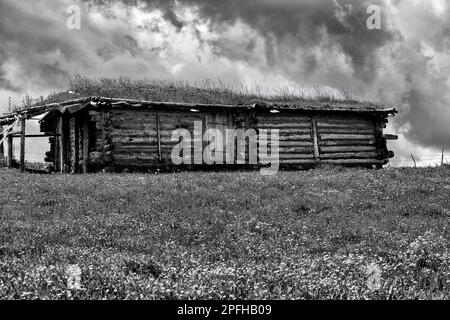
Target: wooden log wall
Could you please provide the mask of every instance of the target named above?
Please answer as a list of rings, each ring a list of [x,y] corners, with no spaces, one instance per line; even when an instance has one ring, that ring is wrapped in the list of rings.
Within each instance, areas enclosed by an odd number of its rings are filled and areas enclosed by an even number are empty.
[[[171,135],[175,129],[183,128],[191,132],[193,153],[195,144],[199,143],[205,148],[209,143],[194,137],[194,121],[202,122],[202,134],[209,128],[215,128],[221,130],[224,140],[224,150],[230,147],[226,145],[226,129],[279,129],[279,153],[280,165],[293,166],[314,165],[320,163],[369,166],[384,164],[392,154],[386,149],[386,140],[381,135],[386,119],[354,113],[348,114],[280,113],[261,112],[252,110],[251,112],[224,110],[194,112],[182,109],[170,110],[155,110],[118,107],[112,108],[107,106],[102,109],[90,110],[88,115],[82,116],[79,121],[73,120],[69,121],[69,138],[68,159],[70,171],[86,172],[89,165],[95,171],[102,168],[119,168],[144,169],[174,166],[171,159],[171,153],[174,147],[180,141],[171,141]],[[208,162],[208,157],[197,159],[192,152],[191,158],[194,165],[203,165]],[[258,144],[267,143],[271,153],[270,141],[264,141],[260,138]],[[247,162],[248,160],[248,146],[245,146]]]
[[[374,120],[363,116],[357,116],[343,115],[341,116],[319,116],[317,119],[317,124],[320,158],[321,162],[339,164],[346,164],[350,163],[359,164],[378,164],[382,155],[377,148],[377,139]]]
[[[296,115],[290,114],[260,114],[256,116],[256,127],[258,130],[263,129],[279,129],[279,154],[280,164],[292,165],[301,164],[310,164],[315,162],[314,149],[314,144],[312,120],[311,116]],[[269,154],[271,150],[270,137],[268,137],[268,141],[259,139],[260,144],[267,144]],[[257,150],[260,151],[261,147]]]
[[[168,166],[172,165],[171,156],[172,149],[179,142],[170,140],[172,133],[175,129],[182,128],[190,131],[193,139],[194,121],[203,121],[204,114],[182,111],[175,113],[159,111],[154,111],[119,109],[111,109],[104,112],[91,112],[94,131],[92,134],[93,138],[93,146],[89,156],[89,164],[96,166],[139,167],[145,168],[149,167]]]
[[[291,114],[261,114],[256,117],[258,129],[280,129],[279,151],[280,165],[296,165],[320,163],[325,163],[347,165],[377,166],[387,163],[386,159],[392,157],[394,153],[387,151],[386,142],[382,135],[382,130],[386,123],[386,119],[373,116],[367,116],[354,113],[350,114],[313,114],[302,116]]]

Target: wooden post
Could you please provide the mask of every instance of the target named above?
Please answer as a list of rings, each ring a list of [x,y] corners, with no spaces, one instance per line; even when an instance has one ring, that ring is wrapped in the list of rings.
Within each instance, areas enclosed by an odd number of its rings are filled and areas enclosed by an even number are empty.
[[[89,162],[89,117],[87,114],[86,116],[83,120],[82,130],[83,144],[82,153],[83,157],[82,162],[82,173],[88,173],[89,167],[88,168]]]
[[[54,160],[53,164],[55,169],[55,172],[59,172],[60,171],[59,162],[60,147],[59,144],[58,127],[58,119],[56,119],[55,132],[56,136],[54,138]]]
[[[61,173],[65,173],[66,153],[65,136],[64,125],[63,116],[62,114],[58,116],[57,121],[57,134],[59,134],[58,139],[58,149],[59,153],[55,156],[58,157],[58,169],[59,169]]]
[[[208,145],[209,136],[207,136],[206,139],[206,141],[202,139],[202,155],[203,157],[202,164],[209,164],[210,162],[211,155],[206,153],[205,152],[206,148]],[[203,122],[202,135],[204,135],[207,131],[209,128],[209,119],[208,114],[205,113],[203,116]]]
[[[78,171],[78,167],[79,161],[78,163],[79,155],[79,136],[78,127],[79,125],[78,120],[76,115],[71,115],[70,120],[70,139],[71,141],[70,145],[71,149],[71,173],[77,173]],[[72,134],[73,136],[73,142],[72,139]]]
[[[21,117],[21,127],[20,154],[20,172],[24,172],[25,170],[25,137],[26,121],[25,117]]]
[[[317,124],[317,119],[316,121],[315,117],[312,117],[312,132],[313,136],[314,152],[314,158],[316,162],[320,161],[320,155],[319,148]]]
[[[162,160],[161,140],[160,127],[160,118],[159,113],[156,113],[156,120],[157,134],[158,152],[158,161],[161,162]]]
[[[0,145],[0,156],[2,163],[4,160],[4,142],[1,142]],[[1,139],[4,141],[6,141],[6,137],[5,139]],[[3,137],[3,132],[2,135]]]
[[[416,162],[416,161],[413,155],[411,153],[411,157],[414,163],[414,167],[416,168],[417,167]]]
[[[8,134],[7,137],[8,156],[7,161],[8,168],[12,168],[13,164],[13,136],[10,134]]]

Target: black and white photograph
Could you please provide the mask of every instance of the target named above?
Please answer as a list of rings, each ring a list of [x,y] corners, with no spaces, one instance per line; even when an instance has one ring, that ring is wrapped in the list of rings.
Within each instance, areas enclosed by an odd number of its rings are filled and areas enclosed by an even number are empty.
[[[166,318],[188,319],[250,317],[272,317],[283,308],[276,303],[299,303],[303,300],[450,300],[450,1],[441,0],[0,0],[0,300],[137,300],[167,302]]]

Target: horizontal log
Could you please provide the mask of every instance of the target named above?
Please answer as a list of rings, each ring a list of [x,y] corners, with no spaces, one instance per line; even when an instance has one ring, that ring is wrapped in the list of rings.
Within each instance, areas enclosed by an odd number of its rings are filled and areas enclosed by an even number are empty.
[[[377,143],[375,139],[359,139],[357,140],[323,140],[319,141],[319,145],[322,146],[373,146]]]
[[[281,141],[291,142],[295,142],[297,141],[302,144],[307,145],[312,145],[312,138],[310,135],[306,135],[307,138],[305,139],[305,135],[301,135],[291,134],[292,135],[279,136],[279,140],[281,144]],[[311,142],[305,141],[303,140],[311,140],[309,141]],[[267,140],[270,141],[270,140],[271,139]]]
[[[389,162],[387,160],[369,159],[328,159],[326,160],[321,160],[322,163],[339,164],[385,164]]]
[[[295,159],[312,159],[314,158],[313,154],[279,154],[278,157],[280,159],[294,160]],[[259,156],[259,159],[264,160],[270,160],[274,158],[270,156],[266,157],[263,157]]]
[[[25,135],[25,138],[32,138],[49,137],[54,137],[61,136],[58,134],[53,134],[50,133],[46,134],[31,134]],[[19,134],[13,134],[10,136],[15,137],[21,137],[21,135]]]
[[[376,122],[377,120],[376,118],[372,117],[363,116],[355,114],[351,114],[353,115],[321,115],[317,116],[317,120],[323,122]]]
[[[320,146],[320,152],[323,153],[343,152],[347,152],[366,151],[376,151],[378,147],[374,146],[354,146],[350,145],[348,146]]]
[[[278,113],[276,114],[258,114],[254,117],[259,121],[271,120],[278,121],[284,121],[288,120],[297,122],[302,121],[307,121],[312,120],[310,116],[295,114]]]
[[[322,140],[354,140],[369,139],[373,139],[375,138],[374,134],[319,134],[319,138]]]
[[[257,128],[262,129],[281,129],[279,130],[292,128],[307,129],[311,129],[312,125],[311,123],[301,123],[303,122],[296,123],[289,122],[285,123],[259,123],[257,124]]]
[[[142,146],[138,147],[134,146],[132,147],[124,147],[116,148],[114,149],[114,153],[115,155],[120,154],[153,154],[158,155],[159,150],[158,146]],[[160,150],[170,152],[173,150],[173,147],[169,147],[165,146],[160,148],[162,149]]]
[[[293,164],[291,165],[300,164],[313,164],[318,163],[313,159],[281,159],[280,162],[280,164]]]
[[[110,135],[113,137],[122,137],[120,138],[129,137],[133,138],[146,137],[154,137],[158,135],[158,131],[149,129],[141,130],[123,130],[115,129],[110,131]],[[160,130],[160,136],[162,136],[171,137],[173,133],[174,135],[174,130]],[[193,137],[193,132],[191,134]]]
[[[319,134],[370,134],[375,135],[375,130],[373,129],[368,129],[350,128],[319,128],[318,130]]]
[[[313,145],[312,141],[279,141],[278,143],[279,147],[296,147],[307,146],[311,146]],[[270,140],[260,140],[258,141],[259,145],[264,145],[271,146],[272,144]]]
[[[375,152],[343,152],[341,153],[331,153],[321,154],[320,157],[322,159],[333,159],[360,158],[377,158],[379,153]]]
[[[375,128],[374,124],[370,123],[371,124],[353,123],[346,124],[338,123],[334,123],[336,124],[330,123],[323,123],[317,122],[317,126],[319,130],[330,129],[361,129],[374,130]]]
[[[317,125],[324,126],[332,126],[330,127],[337,126],[351,126],[355,125],[360,126],[371,126],[373,127],[376,122],[374,121],[367,120],[349,119],[317,119]]]
[[[279,152],[280,154],[289,153],[298,153],[313,154],[313,148],[311,147],[279,147]],[[273,149],[269,147],[268,149],[269,151]]]
[[[388,134],[384,134],[383,137],[384,139],[389,140],[398,140],[398,136],[396,135]]]
[[[127,110],[121,109],[112,109],[109,111],[111,115],[118,116],[137,116],[144,115],[155,115],[156,113],[156,111],[143,109],[125,109]]]
[[[121,138],[113,137],[112,140],[113,145],[117,147],[124,146],[157,146],[158,141],[157,137],[134,138]],[[173,141],[169,138],[162,137],[160,141],[162,146],[163,145],[174,145],[179,143],[179,141]],[[203,140],[196,139],[192,139],[191,142],[192,145],[201,141]]]

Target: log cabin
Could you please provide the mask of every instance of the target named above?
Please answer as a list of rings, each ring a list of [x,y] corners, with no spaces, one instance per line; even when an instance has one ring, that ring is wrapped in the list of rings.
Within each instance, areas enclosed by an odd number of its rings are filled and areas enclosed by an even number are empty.
[[[26,119],[39,115],[41,136],[50,138],[46,161],[52,164],[53,171],[64,173],[81,173],[107,171],[183,170],[232,168],[251,169],[263,166],[264,162],[259,159],[256,163],[212,164],[204,159],[194,159],[193,163],[176,164],[171,156],[174,148],[180,141],[174,141],[172,134],[177,129],[183,129],[193,133],[195,124],[200,122],[203,132],[213,128],[225,134],[226,130],[253,129],[261,140],[260,133],[265,130],[278,130],[278,154],[280,167],[298,169],[310,168],[323,164],[379,168],[388,163],[394,154],[387,149],[387,141],[397,136],[383,134],[388,118],[398,113],[394,108],[386,109],[357,102],[333,102],[307,101],[287,104],[265,103],[255,103],[247,105],[232,105],[158,102],[101,97],[88,97],[37,106],[1,116],[2,138],[7,156],[6,162],[10,166],[18,162],[21,170],[25,170],[25,138],[34,138],[25,134]],[[13,159],[12,137],[21,137],[20,160]],[[204,149],[206,144],[193,138],[192,143]],[[17,132],[10,129],[14,126],[23,128]],[[249,148],[244,148],[248,158]]]

